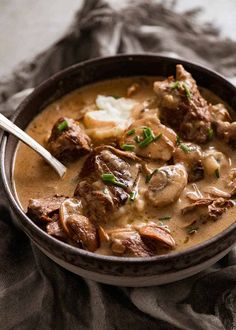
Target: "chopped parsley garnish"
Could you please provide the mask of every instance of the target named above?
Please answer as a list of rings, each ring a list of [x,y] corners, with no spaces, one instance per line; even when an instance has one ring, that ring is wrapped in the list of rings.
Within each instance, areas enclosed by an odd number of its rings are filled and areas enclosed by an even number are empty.
[[[190,99],[192,98],[192,95],[186,83],[185,82],[175,81],[177,82],[173,82],[170,87],[172,88],[170,89],[178,89],[182,87],[184,90],[187,98]]]
[[[131,192],[130,195],[130,200],[133,201],[136,199],[137,195],[137,190],[136,192],[135,190]]]
[[[127,131],[127,135],[129,136],[134,134],[135,133],[135,129],[130,129],[132,130]]]
[[[171,219],[171,216],[163,216],[165,217],[160,217],[159,219],[160,221],[169,220]]]
[[[122,146],[121,144],[121,149],[125,150],[126,151],[133,151],[135,149],[135,145],[129,144],[123,144]]]
[[[214,132],[212,128],[209,128],[208,131],[208,140],[211,141],[212,140],[214,136]]]
[[[182,143],[179,145],[182,150],[186,153],[187,153],[191,152],[191,148],[190,148],[185,144]]]
[[[124,183],[117,180],[116,179],[114,175],[110,173],[105,173],[101,175],[101,178],[103,182],[107,184],[111,184],[122,188],[126,188],[127,187]]]
[[[151,174],[147,175],[146,178],[146,183],[149,183],[153,176],[154,175],[158,172],[158,169],[154,169]]]
[[[153,137],[151,136],[146,137],[143,141],[142,140],[139,144],[139,147],[142,148],[143,148],[147,147],[150,143],[154,141]]]
[[[144,138],[141,142],[137,142],[139,143],[139,147],[141,148],[145,148],[146,147],[151,143],[155,141],[156,141],[161,138],[162,134],[162,133],[157,136],[156,137],[153,131],[150,127],[144,127],[143,130],[143,134]]]
[[[180,82],[178,81],[177,80],[176,82],[172,83],[171,87],[170,85],[171,89],[176,89],[180,88]]]
[[[57,125],[57,129],[61,132],[67,129],[68,129],[69,126],[67,121],[65,120],[63,121]]]
[[[151,128],[147,127],[143,129],[143,133],[145,138],[152,137],[154,140],[155,136]]]
[[[215,171],[215,175],[218,180],[220,177],[220,172],[218,167]]]
[[[185,91],[186,97],[189,99],[193,98],[192,97],[192,95],[187,85],[183,82],[183,84],[182,85]]]

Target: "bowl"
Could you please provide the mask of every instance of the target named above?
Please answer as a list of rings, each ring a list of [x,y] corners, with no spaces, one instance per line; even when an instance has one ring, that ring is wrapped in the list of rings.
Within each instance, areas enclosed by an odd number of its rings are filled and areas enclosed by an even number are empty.
[[[129,258],[99,255],[66,244],[50,236],[30,220],[25,214],[16,198],[12,178],[13,164],[18,140],[4,132],[1,143],[1,174],[5,193],[10,205],[13,218],[16,223],[29,237],[39,249],[55,262],[72,272],[92,280],[108,284],[123,286],[147,286],[165,284],[179,280],[200,272],[216,262],[230,251],[236,239],[236,222],[225,230],[212,238],[198,245],[180,252],[172,252],[166,255],[142,258]],[[220,75],[201,66],[183,60],[153,55],[119,55],[114,57],[99,58],[74,65],[62,71],[50,78],[35,89],[33,93],[25,99],[23,103],[19,106],[12,120],[15,124],[24,129],[35,116],[50,103],[68,93],[82,86],[102,80],[114,78],[143,75],[152,76],[169,76],[174,74],[176,64],[180,63],[189,71],[197,81],[199,86],[207,88],[229,104],[232,109],[236,109],[236,88]]]

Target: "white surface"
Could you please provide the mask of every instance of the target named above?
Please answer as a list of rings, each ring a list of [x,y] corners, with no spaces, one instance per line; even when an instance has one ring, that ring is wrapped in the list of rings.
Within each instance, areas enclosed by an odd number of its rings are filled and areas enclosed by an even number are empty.
[[[83,0],[58,0],[54,1],[44,0],[0,0],[0,76],[10,73],[13,68],[20,62],[31,58],[58,40],[70,24],[74,14],[83,4]],[[222,35],[229,36],[236,40],[236,23],[235,19],[236,5],[236,0],[219,0],[215,1],[205,0],[178,0],[177,7],[179,11],[199,6],[205,7],[205,11],[200,16],[201,21],[207,21],[214,22],[214,24],[222,29]],[[114,6],[120,5],[119,0],[107,0]]]

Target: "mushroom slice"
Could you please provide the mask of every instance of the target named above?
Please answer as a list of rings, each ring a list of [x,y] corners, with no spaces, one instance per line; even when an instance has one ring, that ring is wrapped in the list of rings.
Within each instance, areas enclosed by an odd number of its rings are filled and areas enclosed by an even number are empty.
[[[150,241],[158,244],[156,245],[159,245],[170,248],[174,248],[176,244],[175,241],[170,233],[169,233],[164,229],[160,227],[155,224],[151,224],[142,227],[139,229],[139,233],[142,239],[147,240],[152,240]]]
[[[68,236],[81,247],[89,251],[94,252],[98,247],[98,237],[96,228],[92,222],[86,217],[81,214],[82,208],[80,200],[73,198],[68,198],[61,204],[59,212],[59,220],[62,227]]]
[[[220,218],[223,213],[227,211],[227,209],[233,207],[235,203],[231,200],[220,197],[218,198],[206,198],[200,199],[194,203],[191,204],[183,208],[181,211],[183,216],[187,215],[190,217],[192,221],[197,220],[195,221],[200,220],[204,222],[210,220],[216,221],[219,217]]]
[[[159,168],[157,172],[152,176],[148,185],[148,188],[145,193],[145,197],[156,207],[163,207],[171,203],[172,203],[178,199],[181,193],[187,184],[187,173],[185,167],[181,164],[175,164],[177,165],[164,166]]]

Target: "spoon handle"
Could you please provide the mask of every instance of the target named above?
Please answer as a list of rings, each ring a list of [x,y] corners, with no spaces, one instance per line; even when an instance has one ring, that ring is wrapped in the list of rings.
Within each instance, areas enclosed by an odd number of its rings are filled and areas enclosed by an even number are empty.
[[[7,131],[15,136],[34,150],[44,158],[56,171],[59,175],[62,178],[66,171],[66,167],[54,157],[41,145],[32,138],[22,130],[0,113],[0,126],[3,130]]]

